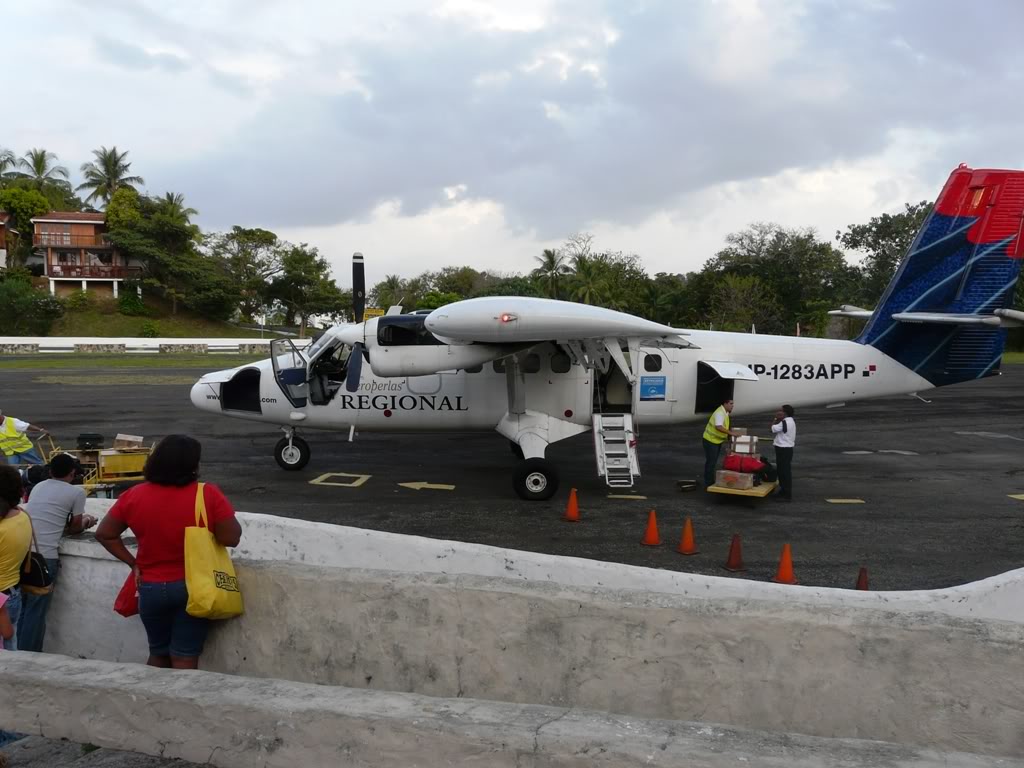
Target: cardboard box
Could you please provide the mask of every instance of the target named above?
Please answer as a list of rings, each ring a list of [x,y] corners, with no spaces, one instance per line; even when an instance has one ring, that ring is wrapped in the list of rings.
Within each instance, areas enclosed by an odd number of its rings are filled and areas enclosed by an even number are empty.
[[[742,473],[725,470],[720,470],[716,472],[716,485],[727,488],[741,490],[752,489],[754,486],[754,475],[749,473]]]
[[[731,438],[731,452],[744,455],[758,455],[758,438],[755,436],[739,436]]]
[[[143,437],[139,436],[124,434],[117,434],[115,438],[113,447],[116,449],[121,448],[141,448],[143,443]]]

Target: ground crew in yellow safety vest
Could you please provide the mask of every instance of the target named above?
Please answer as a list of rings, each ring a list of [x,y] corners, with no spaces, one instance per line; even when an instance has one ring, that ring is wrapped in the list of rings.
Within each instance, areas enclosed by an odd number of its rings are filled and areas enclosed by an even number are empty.
[[[43,434],[45,429],[10,416],[6,416],[0,410],[0,450],[9,464],[40,464],[44,463],[26,434],[31,431]]]
[[[702,440],[705,454],[704,483],[706,488],[715,484],[716,476],[716,469],[722,445],[730,435],[739,433],[730,429],[730,415],[734,406],[733,399],[728,399],[718,408],[711,415],[706,426]]]

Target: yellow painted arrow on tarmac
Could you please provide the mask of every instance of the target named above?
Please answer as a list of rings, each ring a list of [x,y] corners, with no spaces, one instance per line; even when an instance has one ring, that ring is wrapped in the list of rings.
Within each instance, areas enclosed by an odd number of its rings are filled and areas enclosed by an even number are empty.
[[[442,484],[436,484],[420,481],[418,482],[398,483],[399,486],[415,490],[429,489],[434,490],[454,490],[456,486],[454,485]]]

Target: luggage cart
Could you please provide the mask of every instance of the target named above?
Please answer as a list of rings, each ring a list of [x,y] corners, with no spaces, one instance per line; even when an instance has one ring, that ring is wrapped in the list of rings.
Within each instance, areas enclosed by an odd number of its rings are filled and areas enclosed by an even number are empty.
[[[779,485],[777,481],[763,482],[750,488],[735,488],[718,485],[717,483],[706,488],[707,492],[711,493],[750,498],[765,498],[774,492]],[[764,440],[764,438],[754,438],[758,440]],[[730,439],[730,447],[734,441]]]
[[[102,438],[97,434],[93,440],[79,441],[79,447],[72,449],[64,449],[47,433],[38,439],[38,448],[47,463],[56,453],[66,453],[77,459],[82,469],[81,485],[86,491],[87,496],[112,498],[116,486],[121,483],[140,481],[144,479],[143,472],[145,463],[152,451],[153,446],[103,448]]]

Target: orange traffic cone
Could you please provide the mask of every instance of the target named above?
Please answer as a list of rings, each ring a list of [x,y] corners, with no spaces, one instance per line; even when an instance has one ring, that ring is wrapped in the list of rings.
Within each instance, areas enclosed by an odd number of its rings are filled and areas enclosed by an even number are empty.
[[[777,573],[773,579],[773,582],[793,585],[798,583],[795,578],[793,568],[790,543],[784,544]]]
[[[657,546],[662,544],[658,531],[655,511],[652,509],[649,513],[648,520],[644,536],[641,543],[647,546]]]
[[[677,551],[681,554],[686,555],[694,555],[699,553],[696,547],[692,523],[690,517],[686,517],[684,524],[681,541]]]
[[[723,566],[726,570],[734,572],[740,572],[746,570],[743,562],[742,555],[741,543],[739,534],[734,534],[732,538],[729,552],[726,564]]]
[[[579,522],[580,519],[577,498],[577,489],[572,487],[569,497],[563,520],[570,522]]]
[[[859,590],[868,591],[869,589],[867,567],[860,567],[855,589]]]

